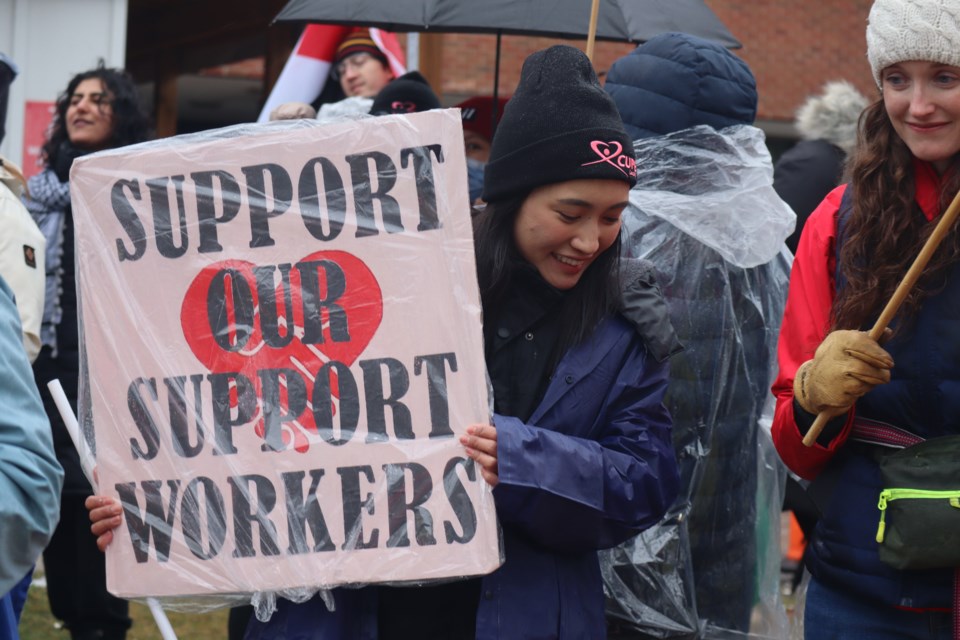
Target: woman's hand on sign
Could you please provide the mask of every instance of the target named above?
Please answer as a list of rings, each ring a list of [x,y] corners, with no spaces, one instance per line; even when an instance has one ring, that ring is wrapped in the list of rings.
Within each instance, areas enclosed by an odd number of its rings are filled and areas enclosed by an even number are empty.
[[[114,530],[121,524],[122,510],[120,503],[111,497],[94,495],[87,498],[85,502],[92,524],[91,531],[97,538],[97,546],[103,552],[112,541]]]
[[[498,482],[497,449],[497,432],[494,426],[487,424],[475,424],[467,427],[466,434],[460,437],[461,443],[465,446],[467,455],[479,465],[482,476],[491,487],[495,487]]]

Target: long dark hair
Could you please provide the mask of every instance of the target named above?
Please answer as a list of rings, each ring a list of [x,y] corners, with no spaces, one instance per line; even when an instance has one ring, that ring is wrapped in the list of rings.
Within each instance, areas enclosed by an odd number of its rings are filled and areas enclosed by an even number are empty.
[[[517,269],[526,264],[516,247],[514,236],[515,221],[529,193],[506,200],[487,204],[486,208],[474,218],[475,249],[484,322],[485,333],[493,328]],[[614,243],[595,259],[572,289],[566,292],[561,307],[561,334],[551,362],[551,369],[556,365],[560,357],[571,347],[580,343],[590,335],[602,319],[616,308],[619,294],[618,273],[619,269],[620,237],[619,232]],[[485,336],[490,344],[490,336]]]
[[[120,69],[106,68],[101,60],[96,68],[75,75],[70,81],[65,91],[58,97],[49,137],[43,146],[41,151],[44,164],[48,167],[57,166],[60,153],[66,153],[69,148],[69,139],[66,126],[66,115],[72,95],[80,83],[89,79],[99,79],[111,95],[112,125],[111,137],[104,148],[114,148],[145,141],[152,134],[149,119],[140,105],[134,82],[128,73]]]
[[[894,129],[881,99],[868,107],[861,116],[858,146],[850,171],[854,199],[852,212],[844,227],[840,257],[842,280],[832,311],[834,328],[866,329],[879,315],[935,226],[921,214],[915,200],[916,187],[912,153]],[[898,315],[897,329],[909,325],[924,299],[939,292],[944,287],[948,270],[960,260],[960,236],[954,227],[936,251],[918,284],[907,297]],[[944,175],[943,190],[940,197],[940,211],[944,210],[960,187],[960,157],[955,157]]]

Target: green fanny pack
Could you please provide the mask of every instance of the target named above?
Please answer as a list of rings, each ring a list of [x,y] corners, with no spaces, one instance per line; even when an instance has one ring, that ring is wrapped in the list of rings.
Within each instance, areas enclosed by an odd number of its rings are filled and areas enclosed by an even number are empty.
[[[960,567],[960,436],[944,436],[921,442],[892,453],[882,455],[879,463],[883,486],[879,499],[880,516],[876,539],[879,544],[879,556],[883,562],[895,568],[911,570]]]

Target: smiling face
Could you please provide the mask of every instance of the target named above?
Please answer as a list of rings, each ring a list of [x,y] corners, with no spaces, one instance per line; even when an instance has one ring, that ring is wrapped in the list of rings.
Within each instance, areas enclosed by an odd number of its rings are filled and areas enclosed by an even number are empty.
[[[931,163],[939,173],[943,173],[960,149],[960,68],[943,64],[924,61],[908,61],[891,65],[882,71],[881,76],[884,106],[894,128],[915,157]]]
[[[524,259],[536,268],[545,281],[557,289],[568,290],[575,286],[591,263],[615,242],[621,226],[621,213],[628,203],[629,186],[624,181],[601,179],[567,181],[537,188],[523,202],[514,225],[514,240],[518,250]]]
[[[79,147],[90,150],[99,150],[106,147],[112,135],[113,115],[111,104],[112,98],[99,78],[88,78],[79,83],[71,95],[65,118],[66,131],[70,142]]]

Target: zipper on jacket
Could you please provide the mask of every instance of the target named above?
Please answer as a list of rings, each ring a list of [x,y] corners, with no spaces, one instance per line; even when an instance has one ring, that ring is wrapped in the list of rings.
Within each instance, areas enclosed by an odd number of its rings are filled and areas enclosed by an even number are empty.
[[[946,499],[952,507],[960,509],[960,490],[929,490],[902,488],[882,489],[879,498],[878,507],[881,513],[876,539],[879,544],[883,542],[885,530],[885,513],[888,501],[899,499]]]

